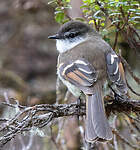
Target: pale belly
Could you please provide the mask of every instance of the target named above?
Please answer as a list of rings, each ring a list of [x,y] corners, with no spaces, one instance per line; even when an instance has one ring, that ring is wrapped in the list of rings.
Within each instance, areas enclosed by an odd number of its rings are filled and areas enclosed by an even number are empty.
[[[60,76],[59,71],[57,71],[58,76],[59,78],[68,89],[75,97],[79,98],[81,94],[81,90],[69,82],[65,80]]]

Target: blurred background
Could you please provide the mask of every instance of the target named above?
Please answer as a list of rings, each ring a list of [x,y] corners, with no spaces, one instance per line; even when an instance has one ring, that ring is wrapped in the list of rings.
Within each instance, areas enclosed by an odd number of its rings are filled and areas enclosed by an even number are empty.
[[[48,36],[56,32],[58,28],[58,24],[55,22],[54,15],[54,9],[49,5],[48,5],[46,0],[37,1],[23,0],[1,0],[0,3],[0,67],[1,71],[0,76],[0,96],[3,96],[3,91],[7,90],[9,97],[15,97],[23,103],[27,103],[27,96],[35,97],[34,102],[38,98],[43,100],[42,96],[48,92],[55,91],[56,75],[56,62],[57,54],[54,41],[48,40]]]
[[[5,101],[4,94],[6,92],[9,98],[13,98],[18,99],[21,104],[31,106],[36,104],[45,103],[55,103],[56,95],[55,96],[56,82],[56,71],[57,53],[54,40],[48,40],[48,35],[56,33],[60,26],[54,19],[54,7],[48,4],[48,0],[0,0],[0,101]],[[136,55],[135,51],[130,50],[130,48],[123,38],[119,38],[118,46],[122,49],[122,53],[124,57],[125,57],[135,73],[139,77],[140,75],[140,51],[139,49]],[[32,145],[30,149],[39,150],[46,150],[57,149],[53,143],[49,143],[49,139],[38,136],[34,136]],[[6,145],[3,149],[4,150],[21,150],[22,140],[24,141],[25,145],[28,144],[31,135],[25,136],[20,135]],[[80,6],[82,2],[80,0],[74,1],[74,0],[70,3],[72,4],[72,9],[68,11],[69,16],[73,18],[78,17],[83,17],[81,9],[80,11]],[[129,81],[131,85],[136,91],[140,93],[140,89],[138,85],[131,79]],[[73,140],[69,145],[74,145]],[[138,97],[133,95],[136,100]],[[72,127],[77,125],[73,123]],[[66,136],[70,136],[69,132]],[[128,79],[131,78],[128,74]],[[3,110],[1,107],[1,114]],[[69,139],[72,137],[66,137]]]
[[[4,101],[4,92],[6,92],[9,98],[13,98],[18,99],[21,104],[26,105],[32,105],[42,103],[55,103],[56,68],[57,54],[55,46],[55,41],[48,40],[48,36],[56,32],[59,27],[54,18],[54,9],[49,5],[47,0],[41,0],[35,1],[31,0],[0,0],[0,101]],[[30,138],[29,136],[17,136],[15,140],[13,140],[6,145],[2,150],[21,150],[22,148],[20,141],[24,141],[26,146]],[[44,139],[38,136],[34,136],[32,145],[30,149],[39,150],[45,149],[45,144]],[[1,111],[5,111],[1,107]],[[25,138],[21,140],[21,138]]]

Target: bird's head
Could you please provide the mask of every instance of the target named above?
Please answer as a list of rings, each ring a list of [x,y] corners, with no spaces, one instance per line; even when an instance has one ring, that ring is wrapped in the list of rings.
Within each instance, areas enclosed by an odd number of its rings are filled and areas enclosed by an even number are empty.
[[[94,32],[96,33],[90,26],[82,22],[78,21],[72,21],[68,22],[63,25],[62,26],[57,33],[57,34],[47,37],[50,39],[56,39],[57,42],[56,43],[57,50],[61,53],[66,51],[74,47],[82,42],[84,42],[88,38],[90,34]]]

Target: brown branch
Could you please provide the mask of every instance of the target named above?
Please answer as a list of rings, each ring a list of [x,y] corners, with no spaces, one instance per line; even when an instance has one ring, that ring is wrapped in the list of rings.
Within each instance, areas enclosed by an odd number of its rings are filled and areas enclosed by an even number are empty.
[[[130,30],[133,30],[134,34],[135,33],[139,40],[140,40],[140,36],[134,27],[130,26],[128,27],[132,29]]]
[[[121,135],[120,134],[117,130],[113,129],[115,130],[112,130],[115,135],[117,135],[117,137],[129,146],[135,150],[140,150],[140,148],[136,145],[131,144],[128,140]]]
[[[138,84],[140,84],[140,79],[135,75],[134,74],[130,66],[124,58],[120,56],[121,60],[123,64],[126,68],[130,74],[137,83]]]
[[[137,42],[136,41],[134,37],[133,39],[134,34],[133,36],[129,35],[126,34],[128,34],[128,30],[133,30],[133,31],[138,38],[139,40],[140,38],[140,37],[138,33],[137,32],[133,26],[132,28],[128,21],[130,16],[131,12],[128,12],[128,14],[126,17],[125,15],[122,7],[120,7],[120,9],[121,15],[124,21],[123,25],[121,26],[123,27],[118,26],[117,22],[116,24],[115,22],[114,25],[116,28],[117,29],[120,31],[122,31],[123,35],[125,38],[130,47],[135,50],[136,53],[138,48],[139,50],[140,44]],[[104,14],[106,15],[107,18],[109,16],[108,11],[108,9],[107,9],[103,7],[102,7],[101,3],[97,0],[95,1],[98,6],[99,6],[101,11],[105,13]],[[113,18],[111,17],[109,17],[109,19],[112,23],[113,22]],[[126,27],[126,30],[123,29]]]
[[[96,19],[94,19],[94,23],[96,31],[99,31],[98,24],[97,26]]]
[[[133,117],[126,113],[124,113],[128,118],[138,123],[140,123],[140,120],[137,118]]]
[[[131,42],[131,46],[132,44],[135,48],[137,53],[137,49],[139,49],[140,47],[140,42],[138,40],[140,40],[140,36],[137,32],[135,28],[134,30],[134,26],[133,28],[131,25],[128,26],[128,30],[127,34],[128,36],[127,37],[129,41],[130,44]],[[136,37],[135,37],[136,35],[138,39],[137,41]]]
[[[107,115],[110,115],[111,111],[112,113],[116,113],[120,112],[118,113],[125,112],[129,113],[132,112],[140,112],[140,101],[138,100],[130,100],[119,99],[115,100],[111,100],[106,102],[105,100],[106,111]]]
[[[96,3],[105,14],[107,17],[108,15],[108,10],[103,7],[102,7],[101,3],[97,0],[95,1]]]
[[[140,94],[135,91],[129,84],[127,80],[126,81],[127,86],[131,91],[131,92],[138,96],[140,96]]]
[[[64,7],[64,12],[65,16],[70,20],[73,20],[68,14],[66,9]],[[58,7],[59,5],[61,8],[65,6],[64,5],[62,1],[61,0],[57,0]]]
[[[4,133],[2,137],[1,135],[0,141],[0,145],[1,147],[3,146],[9,141],[13,138],[19,133],[24,133],[22,132],[28,131],[32,129],[32,127],[41,128],[47,125],[54,119],[57,118],[66,116],[85,115],[85,106],[86,104],[84,103],[80,104],[80,110],[77,111],[77,107],[79,110],[77,103],[72,103],[70,104],[66,104],[52,105],[46,104],[36,105],[32,107],[19,107],[19,112],[13,116],[13,118],[5,120],[5,121],[2,119],[0,119],[4,121],[0,124],[0,130],[1,134]],[[132,100],[126,101],[127,100],[120,98],[122,97],[118,97],[117,100],[111,100],[105,101],[105,105],[107,114],[110,115],[111,111],[112,113],[123,112],[128,113],[132,111],[135,112],[140,112],[140,101],[136,100]],[[6,107],[10,107],[13,109],[18,108],[17,107],[17,103],[14,108],[13,108],[14,104],[8,105],[10,104],[4,103],[3,104],[8,106]],[[43,111],[43,115],[42,113]]]
[[[115,39],[113,47],[113,50],[115,50],[118,40],[119,31],[116,31]]]
[[[121,30],[125,30],[123,29],[127,26],[125,25],[128,25],[128,22],[131,12],[129,11],[127,16],[126,19],[125,23],[124,23],[120,29]]]
[[[120,6],[120,11],[125,22],[128,22],[127,18],[124,13],[122,6]]]

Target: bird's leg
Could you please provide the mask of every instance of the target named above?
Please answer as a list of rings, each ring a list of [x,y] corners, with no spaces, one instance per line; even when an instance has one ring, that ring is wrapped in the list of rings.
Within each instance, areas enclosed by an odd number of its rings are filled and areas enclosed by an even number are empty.
[[[86,142],[86,149],[89,150],[97,150],[97,148],[96,143],[92,143]]]
[[[116,100],[118,100],[122,99],[122,96],[117,93],[116,92],[112,87],[111,85],[108,85],[109,87],[112,91],[114,95],[115,99]]]
[[[79,117],[80,111],[81,101],[80,96],[77,100],[77,117],[79,123]]]

